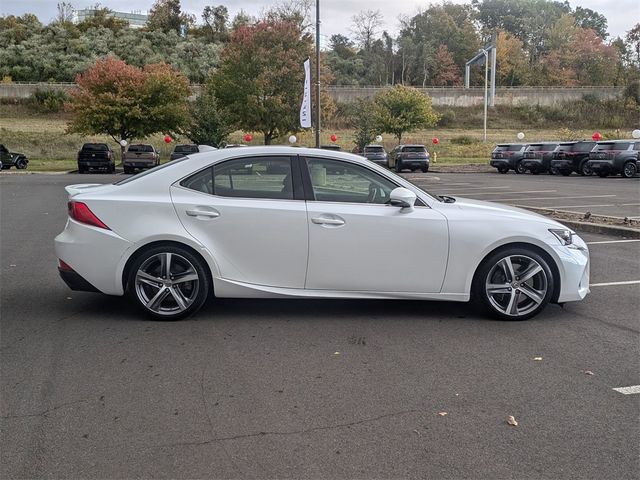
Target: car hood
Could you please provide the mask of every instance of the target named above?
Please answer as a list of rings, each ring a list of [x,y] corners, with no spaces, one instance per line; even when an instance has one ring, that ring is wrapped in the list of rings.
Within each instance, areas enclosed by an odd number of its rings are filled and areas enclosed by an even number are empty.
[[[497,217],[508,218],[519,220],[533,221],[539,223],[544,223],[559,228],[567,228],[558,222],[545,216],[524,209],[503,204],[478,200],[460,197],[452,196],[456,200],[455,203],[442,203],[437,205],[460,209],[466,212],[485,216],[488,215]]]

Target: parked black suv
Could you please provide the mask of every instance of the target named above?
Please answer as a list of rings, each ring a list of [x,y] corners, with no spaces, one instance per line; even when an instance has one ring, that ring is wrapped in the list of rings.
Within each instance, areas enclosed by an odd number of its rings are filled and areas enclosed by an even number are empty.
[[[492,152],[491,157],[490,165],[498,170],[499,173],[506,174],[509,170],[513,170],[518,174],[525,173],[522,163],[523,155],[526,148],[527,144],[516,143],[518,144],[498,144]]]
[[[562,142],[556,148],[553,153],[553,157],[551,161],[551,168],[556,169],[561,175],[568,176],[574,171],[581,175],[585,176],[592,175],[592,172],[588,165],[589,155],[590,152],[597,143],[593,141],[572,141],[570,142]]]
[[[78,170],[79,173],[86,173],[92,169],[104,170],[108,173],[115,173],[115,156],[108,144],[102,143],[85,143],[82,147],[77,156]]]
[[[410,169],[411,171],[419,169],[426,173],[428,171],[430,163],[430,157],[424,145],[398,145],[389,153],[388,160],[388,164],[389,168],[395,168],[395,172],[400,172],[405,169]]]
[[[0,144],[0,169],[10,169],[12,165],[19,169],[26,169],[28,164],[28,160],[26,156],[22,153],[10,152],[4,145]]]
[[[636,140],[621,140],[617,141],[599,141],[590,153],[589,158],[588,165],[595,173],[601,177],[619,174],[626,178],[634,177],[638,171],[637,162],[640,151],[640,141]]]
[[[557,173],[551,169],[550,164],[553,156],[553,152],[558,145],[558,142],[541,142],[539,143],[532,143],[528,145],[523,154],[522,166],[525,171],[529,171],[535,175],[542,173],[549,172],[551,175]]]
[[[368,159],[374,162],[383,166],[388,166],[388,158],[387,154],[382,145],[366,145],[364,148],[363,156]]]

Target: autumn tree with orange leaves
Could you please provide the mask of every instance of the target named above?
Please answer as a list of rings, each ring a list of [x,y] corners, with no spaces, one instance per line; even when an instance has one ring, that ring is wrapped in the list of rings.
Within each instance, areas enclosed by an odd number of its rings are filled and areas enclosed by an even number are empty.
[[[176,132],[185,126],[188,120],[188,106],[187,101],[191,93],[188,79],[170,66],[163,63],[146,65],[142,68],[135,67],[113,57],[108,57],[98,61],[84,73],[75,77],[78,88],[72,91],[68,107],[73,115],[67,127],[67,133],[77,133],[91,135],[109,135],[115,142],[128,141],[134,138],[141,139],[158,132]]]

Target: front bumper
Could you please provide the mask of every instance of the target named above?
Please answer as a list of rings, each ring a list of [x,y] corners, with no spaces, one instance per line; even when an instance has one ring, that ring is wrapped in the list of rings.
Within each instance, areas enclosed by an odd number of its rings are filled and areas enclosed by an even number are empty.
[[[490,166],[494,167],[495,168],[511,168],[509,161],[505,159],[492,159],[490,162]]]
[[[543,171],[545,168],[542,162],[542,161],[535,159],[525,159],[523,160],[522,161],[522,166],[527,170],[539,172],[539,171]]]
[[[560,303],[583,300],[590,291],[589,287],[590,277],[590,264],[588,248],[582,239],[574,234],[572,246],[554,245],[553,248],[559,259],[559,267],[561,279],[559,296],[557,302]]]
[[[560,170],[567,170],[572,169],[574,168],[574,164],[571,160],[561,159],[553,159],[550,164],[552,168],[556,168]]]

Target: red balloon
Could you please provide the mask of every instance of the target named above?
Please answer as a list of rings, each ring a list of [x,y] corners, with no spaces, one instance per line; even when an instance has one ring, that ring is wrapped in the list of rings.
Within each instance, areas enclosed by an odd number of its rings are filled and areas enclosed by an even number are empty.
[[[248,133],[247,133],[244,138],[246,142],[251,142],[252,139],[252,135]]]
[[[596,131],[592,136],[592,139],[595,141],[599,141],[602,137],[600,133]]]
[[[334,133],[330,138],[332,142],[336,142],[337,141],[337,137]]]
[[[171,143],[172,139],[169,135],[166,135],[164,138],[164,142],[168,144]]]
[[[434,137],[432,141],[434,145],[439,143],[439,139],[436,137]]]

